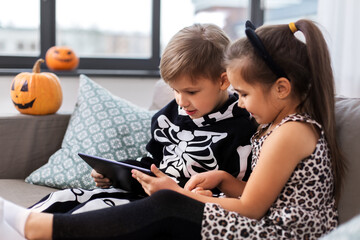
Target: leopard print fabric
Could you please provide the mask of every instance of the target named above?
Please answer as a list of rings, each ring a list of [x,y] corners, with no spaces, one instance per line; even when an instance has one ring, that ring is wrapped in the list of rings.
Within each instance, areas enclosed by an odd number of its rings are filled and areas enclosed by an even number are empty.
[[[201,234],[203,239],[316,239],[335,228],[338,223],[338,215],[335,205],[335,201],[332,195],[333,189],[333,178],[331,167],[330,153],[321,126],[305,114],[293,114],[283,119],[281,123],[275,127],[273,131],[284,123],[291,121],[298,121],[310,123],[316,125],[321,131],[321,135],[314,151],[310,156],[299,163],[278,197],[263,218],[259,220],[250,219],[242,216],[235,212],[228,211],[223,209],[218,204],[208,203],[205,205],[203,217]],[[258,139],[256,133],[251,140],[253,152],[252,167],[253,170],[258,160],[262,144],[271,133],[271,131]]]

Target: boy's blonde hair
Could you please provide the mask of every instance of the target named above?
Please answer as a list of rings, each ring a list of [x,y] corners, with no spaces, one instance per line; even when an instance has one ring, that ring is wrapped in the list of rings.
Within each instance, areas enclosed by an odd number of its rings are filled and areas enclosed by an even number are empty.
[[[173,81],[178,77],[184,75],[189,76],[194,82],[198,76],[205,77],[214,81],[218,80],[222,73],[226,71],[223,65],[224,53],[230,42],[229,38],[222,29],[215,25],[211,24],[196,24],[184,28],[174,35],[166,47],[161,58],[160,65],[160,73],[165,82],[169,83]]]

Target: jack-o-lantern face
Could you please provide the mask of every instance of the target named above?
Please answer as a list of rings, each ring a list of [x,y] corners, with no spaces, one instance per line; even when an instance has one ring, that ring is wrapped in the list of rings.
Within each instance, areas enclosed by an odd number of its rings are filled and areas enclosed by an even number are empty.
[[[45,58],[47,67],[52,70],[71,70],[75,69],[78,65],[79,63],[79,59],[71,48],[63,46],[54,46],[50,48],[49,48],[46,54]]]
[[[62,91],[61,87],[60,82],[56,75],[52,73],[45,73],[47,72],[40,73],[40,64],[44,61],[40,58],[35,64],[33,69],[33,73],[29,73],[25,72],[18,74],[13,80],[11,84],[11,97],[15,107],[19,112],[26,114],[42,115],[55,113],[60,107],[62,103]]]
[[[33,105],[36,99],[36,97],[33,99],[24,99],[24,97],[23,96],[27,94],[29,96],[28,91],[29,93],[28,86],[28,80],[25,78],[23,78],[23,81],[13,81],[11,86],[11,90],[14,94],[13,102],[16,108],[21,109],[25,109],[32,108]],[[18,86],[15,88],[15,83],[17,83]],[[19,97],[20,95],[21,101],[20,103]],[[18,90],[16,91],[15,89],[16,89]]]

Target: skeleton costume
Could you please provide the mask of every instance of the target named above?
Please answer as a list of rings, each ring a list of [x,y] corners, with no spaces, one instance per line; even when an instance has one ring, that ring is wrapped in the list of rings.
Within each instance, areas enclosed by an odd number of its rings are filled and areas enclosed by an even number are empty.
[[[223,106],[218,110],[198,119],[191,119],[177,104],[175,99],[153,116],[151,126],[152,138],[146,146],[150,156],[140,159],[141,163],[144,167],[148,167],[153,163],[182,186],[194,174],[210,170],[225,170],[241,180],[247,180],[251,170],[251,153],[250,138],[256,132],[256,127],[247,111],[238,107],[238,94],[229,93],[229,98]],[[40,212],[76,214],[109,207],[121,205],[137,200],[143,197],[116,188],[104,189],[97,188],[93,190],[75,189],[66,189],[61,191],[53,192],[31,207],[32,211]],[[218,193],[215,189],[214,193]]]
[[[250,139],[256,130],[255,126],[251,121],[249,113],[244,109],[238,107],[238,96],[235,94],[230,94],[229,98],[225,104],[218,110],[196,119],[191,119],[182,108],[180,108],[174,100],[153,116],[151,126],[152,138],[147,146],[147,150],[152,155],[153,160],[146,159],[143,163],[154,163],[164,172],[168,175],[176,179],[179,185],[183,186],[190,177],[198,173],[210,170],[225,170],[241,180],[246,180],[250,173],[251,150]]]

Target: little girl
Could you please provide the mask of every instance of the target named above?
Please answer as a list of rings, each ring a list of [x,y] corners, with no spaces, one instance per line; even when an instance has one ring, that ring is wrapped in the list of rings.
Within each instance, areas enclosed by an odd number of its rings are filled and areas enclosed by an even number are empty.
[[[247,182],[240,181],[224,171],[211,171],[198,174],[192,177],[182,189],[173,180],[152,165],[155,178],[133,169],[133,177],[139,181],[150,197],[125,205],[73,215],[62,214],[32,213],[4,200],[0,200],[0,239],[20,239],[24,236],[29,239],[239,239],[247,238],[255,239],[316,239],[334,229],[338,225],[336,205],[340,193],[344,169],[344,164],[335,139],[334,96],[334,87],[329,55],[326,44],[320,31],[314,23],[308,20],[301,20],[287,25],[266,26],[255,30],[251,22],[246,25],[246,37],[234,42],[228,50],[226,56],[227,75],[231,83],[240,96],[239,105],[247,109],[261,126],[252,139],[253,158],[252,165],[253,171]],[[212,198],[209,189],[218,188],[227,196],[223,198]],[[293,36],[296,31],[301,31],[305,38],[305,43]]]

